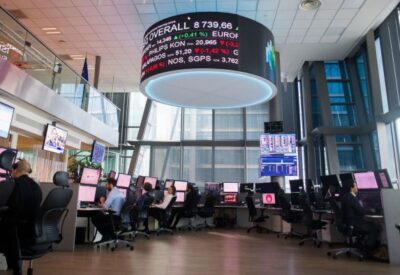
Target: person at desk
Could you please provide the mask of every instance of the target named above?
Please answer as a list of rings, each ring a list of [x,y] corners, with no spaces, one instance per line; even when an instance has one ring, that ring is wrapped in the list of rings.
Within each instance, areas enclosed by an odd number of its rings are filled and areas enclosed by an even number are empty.
[[[195,190],[194,189],[193,185],[189,184],[188,183],[187,188],[186,199],[185,199],[183,207],[175,208],[172,209],[171,215],[168,221],[168,225],[171,229],[175,229],[181,217],[188,211],[190,211],[196,207],[197,199],[197,194]],[[175,217],[175,222],[174,220]]]
[[[176,192],[176,188],[174,186],[170,186],[167,190],[167,194],[164,195],[164,198],[162,202],[158,204],[152,204],[150,207],[149,211],[149,215],[153,217],[159,221],[161,220],[161,213],[167,208],[170,203]]]
[[[113,178],[108,178],[107,181],[106,188],[109,192],[107,198],[104,202],[100,201],[98,206],[103,209],[107,209],[112,210],[112,218],[115,222],[119,222],[121,218],[120,219],[121,210],[125,202],[125,196],[120,192],[116,186],[117,181]],[[109,216],[102,212],[96,215],[92,218],[92,222],[96,227],[102,236],[101,242],[109,240],[113,237],[113,228]]]
[[[145,181],[143,188],[143,193],[139,198],[136,203],[136,207],[138,212],[137,215],[140,215],[141,212],[145,210],[145,208],[152,204],[154,200],[154,197],[150,195],[150,193],[152,190],[152,186],[150,183],[146,182]],[[143,222],[143,226],[145,227],[144,231],[147,232],[149,232],[147,215],[146,214],[146,218]]]
[[[342,183],[344,193],[342,197],[341,207],[342,207],[343,222],[354,227],[354,229],[366,235],[365,243],[366,247],[366,251],[365,251],[368,256],[373,256],[373,255],[380,244],[379,235],[380,237],[381,228],[378,224],[364,220],[366,213],[367,215],[367,210],[363,207],[361,202],[358,200],[357,195],[358,190],[356,185],[353,180],[349,180]]]
[[[14,270],[14,274],[22,274],[19,268],[19,255],[18,238],[21,245],[28,244],[34,237],[34,231],[35,218],[39,212],[42,199],[42,193],[39,185],[28,175],[32,172],[31,167],[28,161],[23,159],[13,165],[13,169],[11,175],[14,178],[15,186],[8,200],[7,205],[9,209],[0,225],[0,251],[5,254],[9,268]]]

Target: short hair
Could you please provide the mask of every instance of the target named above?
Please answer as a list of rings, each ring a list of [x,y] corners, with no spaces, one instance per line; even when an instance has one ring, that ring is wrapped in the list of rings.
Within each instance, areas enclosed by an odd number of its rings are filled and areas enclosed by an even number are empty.
[[[171,185],[170,187],[172,190],[172,194],[175,195],[176,193],[176,189],[174,185]]]
[[[194,188],[192,184],[188,183],[187,186],[187,188],[190,192],[195,190],[194,189]]]
[[[107,178],[107,184],[111,184],[115,187],[117,183],[117,180],[114,178]]]
[[[342,188],[344,192],[349,193],[351,192],[351,190],[355,185],[355,184],[354,180],[348,179],[342,182]]]
[[[13,169],[19,174],[23,175],[24,174],[28,174],[32,172],[30,163],[25,159],[21,159],[13,165]]]
[[[144,190],[148,192],[152,191],[153,188],[152,187],[151,183],[147,182],[145,182],[143,188]]]

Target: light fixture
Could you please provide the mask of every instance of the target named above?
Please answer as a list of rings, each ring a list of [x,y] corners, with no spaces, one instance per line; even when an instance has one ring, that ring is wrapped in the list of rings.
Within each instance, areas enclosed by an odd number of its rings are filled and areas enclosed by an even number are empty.
[[[61,32],[59,31],[47,31],[46,34],[48,35],[52,35],[61,34]]]
[[[302,0],[299,5],[299,8],[304,11],[310,11],[318,9],[321,5],[321,0]]]
[[[54,31],[58,29],[55,27],[42,27],[44,28],[40,28],[44,31]]]

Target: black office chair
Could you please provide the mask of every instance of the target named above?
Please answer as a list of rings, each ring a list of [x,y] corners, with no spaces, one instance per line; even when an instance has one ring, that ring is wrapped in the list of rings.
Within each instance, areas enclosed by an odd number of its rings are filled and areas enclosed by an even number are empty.
[[[171,214],[171,210],[177,198],[178,197],[174,196],[164,211],[161,211],[161,218],[159,222],[160,222],[158,230],[156,232],[157,236],[163,233],[169,233],[172,235],[173,235],[173,231],[169,228],[168,227],[167,223],[168,219]]]
[[[199,208],[197,214],[199,217],[204,219],[203,223],[197,225],[195,229],[200,230],[203,228],[213,228],[216,226],[212,224],[210,226],[207,222],[207,219],[213,217],[215,213],[215,208],[214,210],[215,202],[215,197],[209,192],[207,192],[205,201],[203,207]]]
[[[301,246],[307,241],[313,241],[315,246],[320,247],[322,243],[321,242],[320,238],[322,229],[325,229],[325,227],[327,223],[322,221],[318,219],[314,219],[312,210],[308,201],[307,195],[304,191],[300,192],[299,199],[299,204],[301,208],[303,211],[303,222],[307,229],[308,236],[303,238],[302,239],[299,243],[300,247]]]
[[[132,212],[133,215],[132,220],[133,225],[135,228],[134,237],[136,238],[137,234],[143,236],[147,239],[151,238],[150,237],[149,231],[145,229],[144,230],[140,230],[140,224],[148,223],[147,224],[148,227],[149,209],[150,205],[154,202],[154,197],[150,197],[145,200],[142,209],[139,211],[136,207],[136,212]]]
[[[29,261],[28,275],[33,274],[33,260],[41,257],[51,251],[54,243],[59,243],[63,240],[62,231],[63,225],[68,212],[68,205],[72,197],[73,191],[68,188],[68,172],[59,171],[54,174],[53,179],[53,183],[60,188],[55,188],[50,191],[40,208],[39,214],[35,222],[35,238],[29,241],[29,244],[20,243],[20,250],[21,260],[24,260]],[[21,262],[21,269],[22,267],[22,261]]]
[[[247,233],[249,233],[254,229],[256,229],[258,233],[262,233],[263,231],[268,232],[270,231],[266,228],[261,226],[260,223],[266,222],[264,221],[270,217],[266,215],[263,215],[257,216],[257,210],[254,204],[253,197],[249,195],[249,196],[246,197],[246,203],[248,210],[249,216],[249,220],[253,225],[253,226],[247,229]]]
[[[291,205],[288,199],[287,199],[283,190],[282,190],[278,192],[277,200],[278,204],[282,209],[280,213],[281,219],[286,222],[290,224],[294,224],[303,222],[302,221],[302,215],[303,214],[298,211],[294,211],[291,209]],[[303,238],[304,236],[303,234],[296,232],[293,230],[293,226],[291,226],[290,232],[286,233],[278,233],[277,236],[279,239],[281,236],[285,238],[286,239],[293,236]]]
[[[199,202],[200,198],[200,196],[196,193],[197,195],[195,199],[192,204],[193,205],[190,205],[188,209],[184,209],[184,214],[183,212],[182,218],[186,219],[188,221],[187,224],[184,225],[177,228],[177,229],[181,231],[186,230],[193,230],[197,228],[193,225],[193,223],[195,218],[198,212],[198,208],[197,206]]]
[[[356,256],[359,260],[363,260],[364,258],[363,254],[361,250],[355,247],[355,243],[361,243],[364,237],[362,233],[354,230],[353,226],[346,225],[343,221],[343,217],[341,209],[335,199],[336,198],[331,198],[329,201],[332,210],[334,214],[334,223],[338,231],[345,237],[346,241],[346,247],[336,249],[332,249],[327,252],[327,256],[332,256],[336,260],[339,255],[344,254],[351,256],[351,255]]]
[[[127,190],[127,194],[125,202],[121,210],[120,216],[118,217],[113,216],[115,212],[108,210],[103,214],[108,215],[110,224],[113,230],[112,239],[103,242],[97,243],[95,247],[98,248],[105,246],[110,248],[111,251],[115,251],[118,245],[122,244],[129,248],[132,252],[134,250],[134,246],[132,245],[130,241],[124,239],[125,236],[129,235],[133,236],[135,232],[131,231],[131,232],[125,230],[123,218],[130,219],[126,222],[129,224],[131,215],[129,214],[133,211],[134,205],[136,198],[136,194],[130,190]]]

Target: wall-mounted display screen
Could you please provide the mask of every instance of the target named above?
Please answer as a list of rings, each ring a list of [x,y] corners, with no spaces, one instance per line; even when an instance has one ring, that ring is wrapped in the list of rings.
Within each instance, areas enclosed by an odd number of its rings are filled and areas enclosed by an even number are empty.
[[[0,138],[7,138],[9,134],[10,127],[11,125],[14,112],[14,108],[4,103],[0,102]]]
[[[263,134],[260,138],[260,145],[261,155],[284,154],[296,154],[296,138],[295,134]]]
[[[83,184],[97,185],[101,175],[101,170],[97,169],[88,168],[84,168],[81,176],[80,183]]]
[[[67,139],[67,131],[64,130],[49,124],[48,124],[46,128],[45,136],[43,144],[43,150],[44,150],[60,154],[63,154],[64,152],[65,147]]]
[[[118,176],[117,182],[117,186],[120,187],[128,188],[131,182],[132,175],[131,177],[131,175],[123,174],[120,173]]]
[[[290,155],[271,155],[269,156],[260,156],[260,176],[297,176],[297,155],[288,156]]]
[[[92,147],[91,158],[91,162],[98,164],[100,164],[103,162],[105,155],[106,149],[105,151],[105,146],[102,145],[96,141],[94,141]]]

